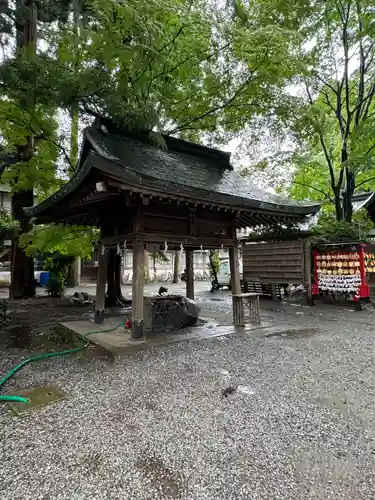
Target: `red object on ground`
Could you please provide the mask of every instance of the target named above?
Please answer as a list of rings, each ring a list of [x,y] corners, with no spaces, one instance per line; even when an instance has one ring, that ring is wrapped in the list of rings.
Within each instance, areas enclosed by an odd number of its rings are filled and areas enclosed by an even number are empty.
[[[365,264],[365,257],[364,248],[365,244],[361,244],[359,250],[360,269],[361,277],[361,283],[359,291],[359,294],[360,298],[368,298],[370,295],[370,290],[367,281],[366,277]]]
[[[131,322],[128,318],[125,323],[125,327],[126,329],[130,329],[131,327]]]
[[[312,285],[312,295],[319,295],[318,277],[317,260],[318,250],[314,249],[313,252],[313,264],[314,282]]]

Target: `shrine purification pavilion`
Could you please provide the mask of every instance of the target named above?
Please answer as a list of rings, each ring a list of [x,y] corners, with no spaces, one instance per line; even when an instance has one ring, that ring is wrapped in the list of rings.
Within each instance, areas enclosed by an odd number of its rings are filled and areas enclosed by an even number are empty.
[[[151,251],[167,246],[170,250],[183,248],[186,252],[186,265],[187,269],[186,292],[187,297],[194,299],[193,251],[200,248],[209,249],[229,248],[233,295],[240,293],[239,253],[237,237],[237,229],[265,225],[304,221],[307,217],[318,212],[320,207],[317,203],[293,201],[254,187],[232,168],[229,153],[166,136],[160,137],[159,144],[152,143],[149,134],[133,133],[118,128],[110,120],[97,120],[92,127],[86,128],[78,166],[71,180],[58,191],[38,205],[25,209],[26,214],[38,224],[57,223],[97,226],[101,232],[101,243],[105,249],[126,243],[126,247],[133,250],[132,307],[132,338],[138,339],[143,337],[144,271],[145,248]],[[106,252],[100,257],[97,277],[96,318],[100,318],[104,314],[106,277]]]

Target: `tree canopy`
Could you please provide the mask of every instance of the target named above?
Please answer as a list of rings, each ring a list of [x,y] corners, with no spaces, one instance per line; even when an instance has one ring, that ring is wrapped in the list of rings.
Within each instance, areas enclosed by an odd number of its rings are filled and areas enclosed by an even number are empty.
[[[0,174],[18,196],[14,197],[13,208],[22,232],[39,239],[39,229],[32,233],[22,215],[22,204],[32,204],[34,194],[41,199],[51,194],[74,173],[77,161],[79,126],[99,117],[109,117],[124,128],[146,130],[159,142],[161,133],[217,145],[242,136],[245,152],[252,155],[251,164],[244,173],[277,187],[289,185],[292,197],[324,200],[334,206],[337,219],[350,222],[352,218],[352,198],[354,191],[371,187],[375,150],[373,135],[375,114],[375,79],[374,64],[375,14],[370,0],[297,0],[291,5],[284,0],[229,0],[224,7],[220,1],[188,0],[22,0],[15,2],[2,2],[0,10],[0,43],[3,55],[0,67]]]
[[[286,104],[284,112],[275,112],[271,119],[263,114],[261,123],[267,143],[263,139],[263,148],[258,147],[243,171],[244,175],[265,181],[274,187],[288,192],[294,198],[320,200],[334,207],[337,220],[352,221],[352,196],[356,190],[370,189],[375,184],[373,175],[375,148],[373,132],[375,124],[375,78],[374,65],[375,13],[371,2],[364,0],[297,1],[290,7],[282,0],[274,2],[261,2],[263,14],[273,26],[279,23],[298,34],[292,53],[294,75],[280,91],[282,102]],[[252,149],[259,135],[248,129],[245,134],[245,145],[251,144]]]
[[[370,187],[374,177],[372,173],[375,163],[375,143],[373,132],[375,125],[375,78],[374,67],[375,45],[375,13],[371,3],[366,0],[330,0],[319,5],[320,9],[310,18],[308,28],[312,33],[301,48],[308,62],[306,74],[301,77],[300,82],[303,87],[305,100],[301,103],[300,111],[295,117],[293,129],[305,148],[303,152],[295,156],[296,170],[291,194],[300,197],[309,194],[311,198],[327,200],[334,205],[337,220],[351,221],[353,213],[351,199],[356,189]],[[310,41],[310,47],[305,46]]]

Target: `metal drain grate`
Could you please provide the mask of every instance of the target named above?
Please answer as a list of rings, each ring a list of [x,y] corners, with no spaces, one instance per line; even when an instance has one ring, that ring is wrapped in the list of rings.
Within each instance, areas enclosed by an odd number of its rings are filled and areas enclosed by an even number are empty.
[[[66,398],[66,394],[61,390],[55,386],[44,386],[40,387],[32,387],[30,388],[17,390],[8,395],[20,396],[29,398],[29,403],[23,403],[13,402],[8,404],[12,411],[17,415],[39,407],[43,407],[47,405],[61,400]]]

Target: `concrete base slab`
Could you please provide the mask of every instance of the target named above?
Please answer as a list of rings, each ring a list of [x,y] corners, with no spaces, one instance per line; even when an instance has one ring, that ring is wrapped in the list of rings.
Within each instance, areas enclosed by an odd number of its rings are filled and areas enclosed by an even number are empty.
[[[235,333],[233,328],[223,327],[217,327],[213,325],[210,327],[191,327],[175,332],[158,335],[150,338],[146,338],[139,340],[131,340],[130,331],[120,327],[116,328],[113,324],[106,321],[98,328],[98,326],[89,321],[74,321],[61,324],[81,337],[94,330],[99,332],[88,336],[89,341],[94,344],[99,346],[113,355],[125,354],[125,353],[184,341],[197,340],[231,334]],[[115,330],[109,331],[111,328]]]
[[[290,327],[284,326],[276,326],[268,322],[264,322],[259,325],[249,325],[245,327],[223,326],[218,326],[214,319],[212,322],[208,321],[207,325],[186,328],[175,332],[161,334],[153,337],[140,340],[133,340],[131,339],[129,330],[125,330],[123,326],[116,327],[113,322],[106,321],[101,325],[95,325],[93,322],[86,320],[61,323],[63,326],[72,331],[79,336],[83,336],[90,332],[99,332],[88,336],[89,341],[115,356],[153,347],[161,346],[184,341],[193,341],[232,335],[243,335],[260,333],[263,336],[280,334],[284,331],[291,331]]]

